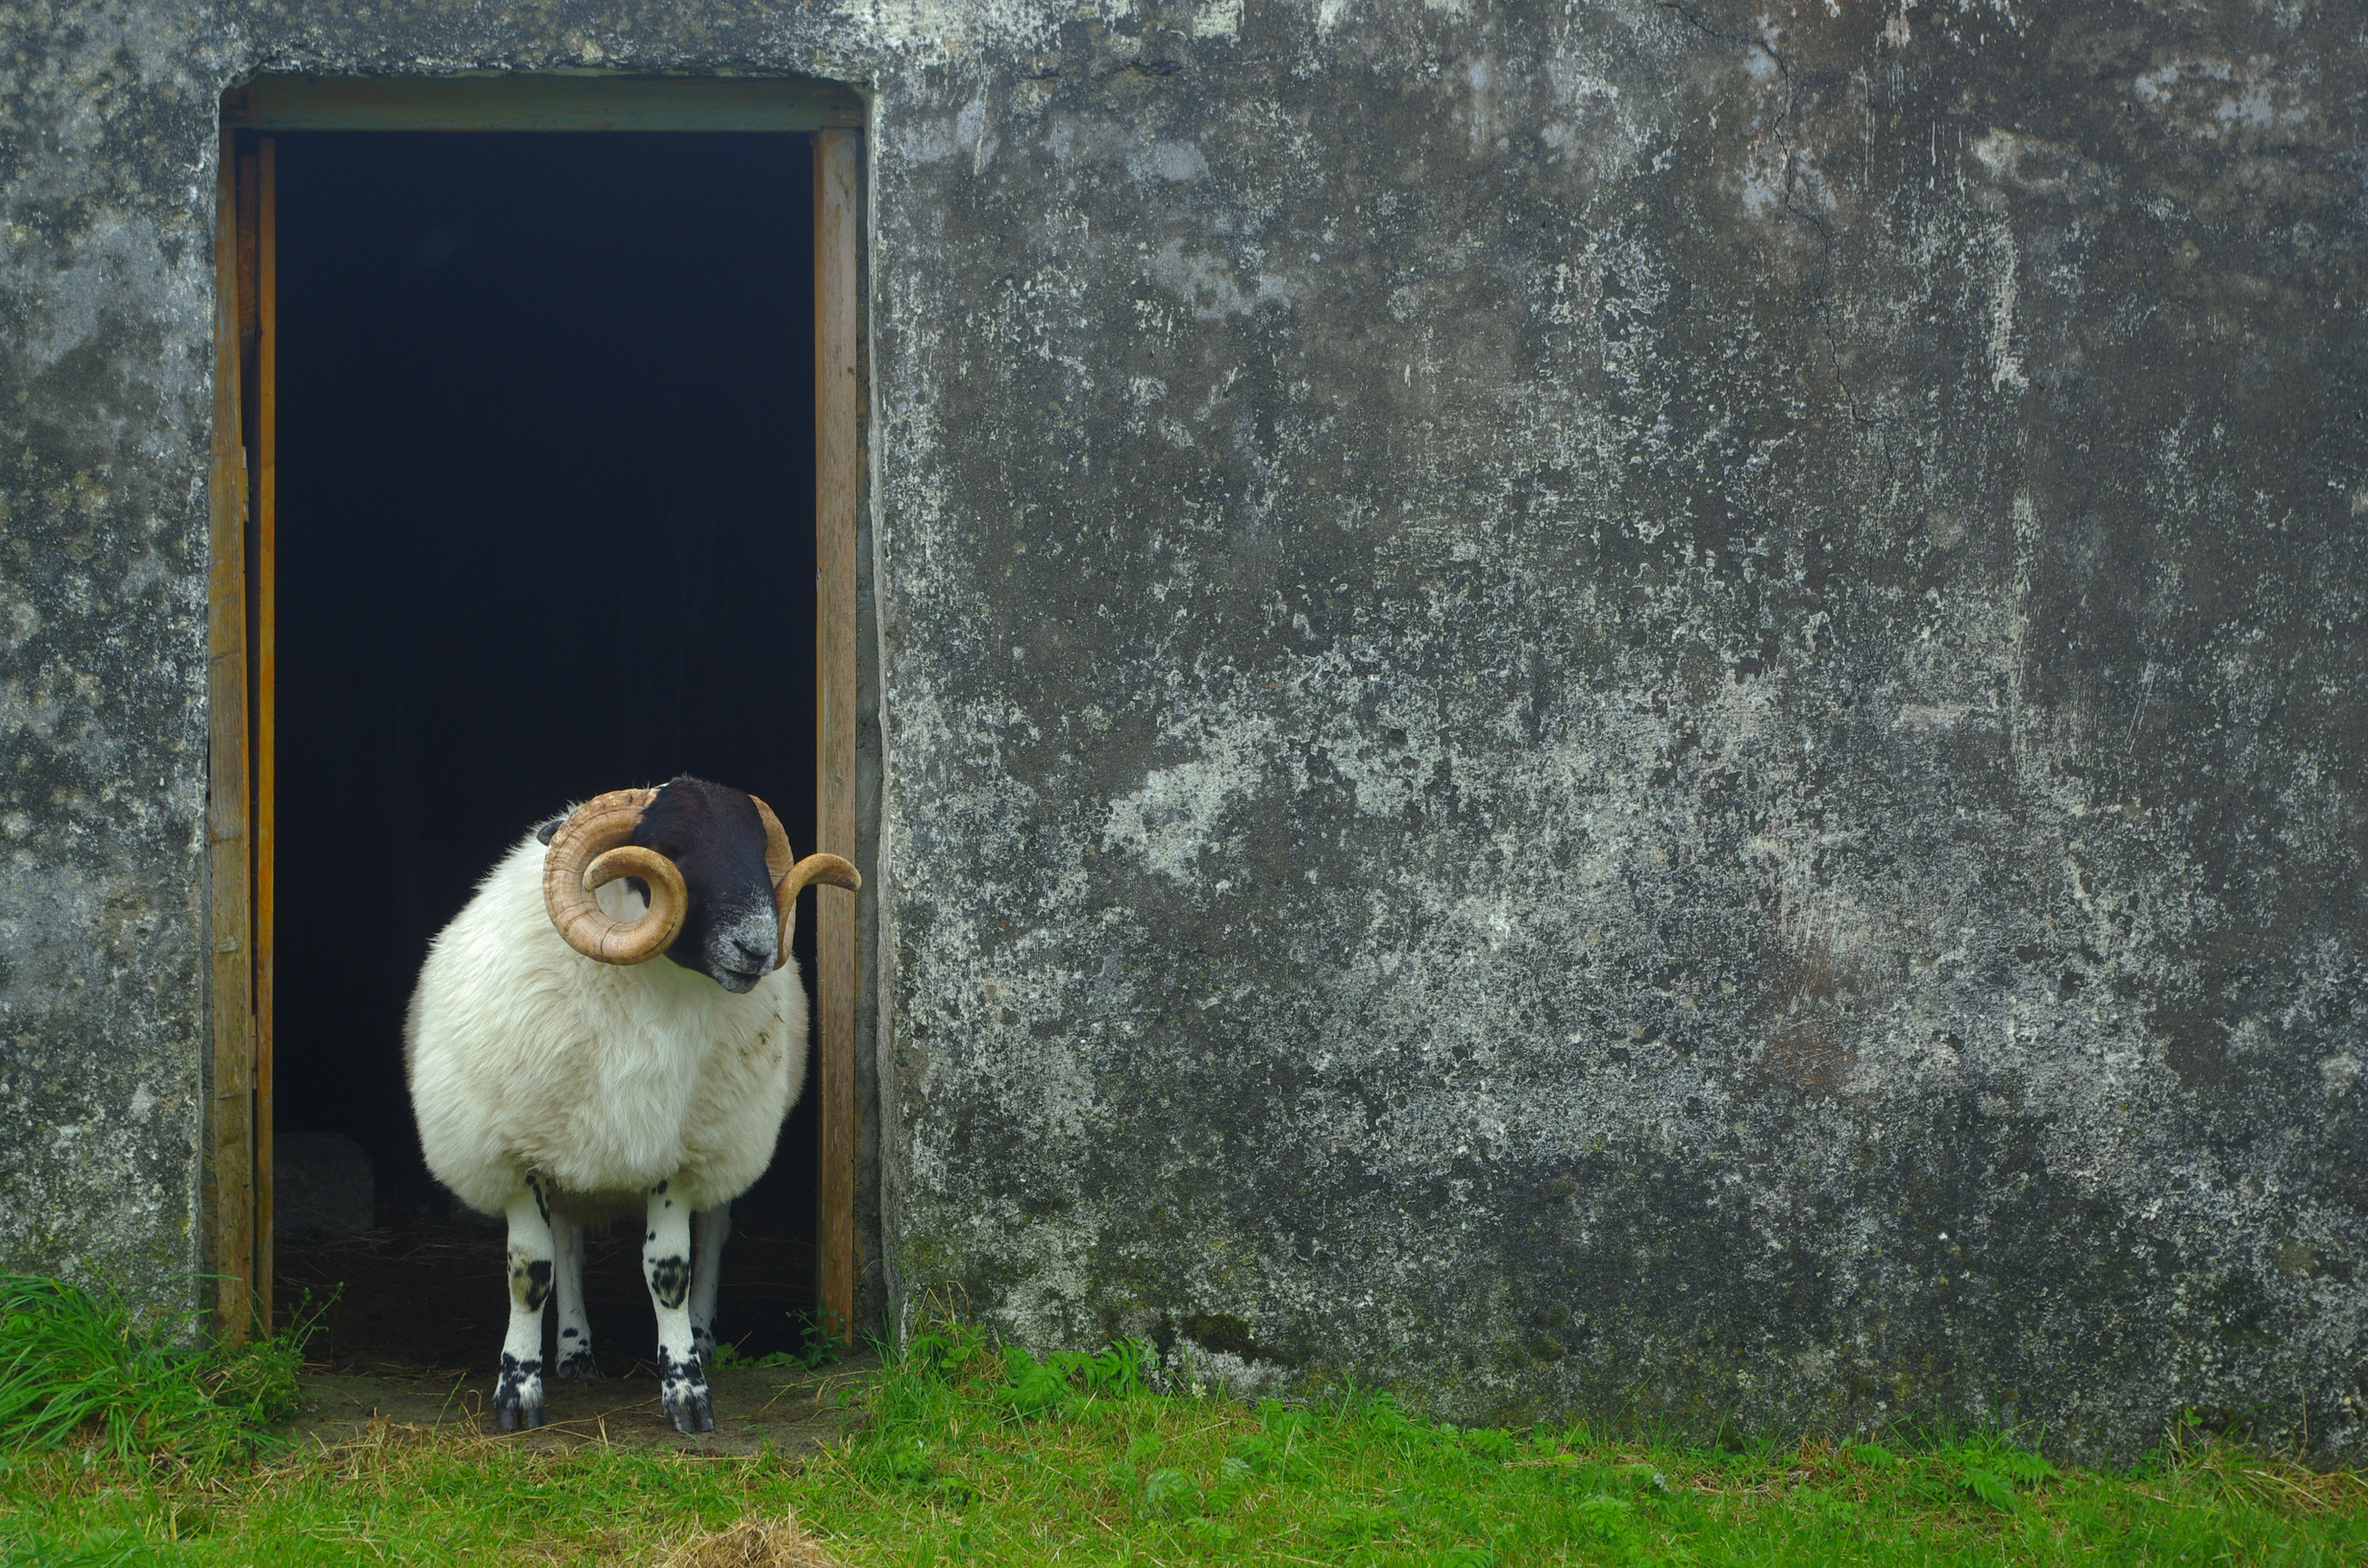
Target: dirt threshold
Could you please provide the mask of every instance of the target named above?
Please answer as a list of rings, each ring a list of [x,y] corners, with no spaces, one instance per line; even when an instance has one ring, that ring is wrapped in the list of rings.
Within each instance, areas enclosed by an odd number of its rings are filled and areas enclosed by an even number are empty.
[[[490,1409],[495,1377],[395,1370],[308,1372],[301,1381],[301,1408],[279,1430],[303,1447],[332,1448],[368,1436],[377,1422],[493,1437],[532,1450],[571,1450],[590,1446],[672,1451],[694,1456],[733,1457],[758,1454],[767,1444],[783,1457],[808,1453],[847,1436],[860,1416],[849,1406],[878,1378],[877,1359],[863,1354],[816,1372],[802,1366],[730,1368],[710,1375],[716,1431],[688,1435],[674,1432],[659,1410],[657,1379],[645,1369],[589,1383],[546,1379],[544,1426],[534,1431],[502,1434]]]

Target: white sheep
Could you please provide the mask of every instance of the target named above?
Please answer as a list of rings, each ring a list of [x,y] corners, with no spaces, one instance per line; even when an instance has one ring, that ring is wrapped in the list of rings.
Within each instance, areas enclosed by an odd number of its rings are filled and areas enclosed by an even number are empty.
[[[686,776],[655,790],[611,791],[518,843],[430,947],[406,1020],[407,1068],[427,1166],[469,1207],[507,1218],[511,1311],[494,1406],[504,1430],[541,1425],[543,1307],[556,1287],[561,1376],[598,1377],[581,1293],[582,1225],[629,1215],[645,1219],[644,1273],[656,1312],[664,1411],[678,1431],[713,1430],[707,1381],[716,1276],[730,1201],[762,1175],[804,1077],[806,997],[790,956],[797,895],[810,881],[855,889],[856,870],[835,854],[794,859],[785,832],[761,799]]]

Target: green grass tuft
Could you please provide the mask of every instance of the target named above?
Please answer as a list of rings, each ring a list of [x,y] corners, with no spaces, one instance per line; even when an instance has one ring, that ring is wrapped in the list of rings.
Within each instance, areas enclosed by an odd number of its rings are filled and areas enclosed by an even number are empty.
[[[800,1365],[814,1371],[834,1363],[848,1355],[851,1348],[843,1336],[832,1331],[819,1315],[797,1313],[791,1315],[802,1324],[802,1348],[797,1352],[777,1351],[754,1357],[745,1355],[734,1342],[718,1343],[708,1364],[709,1370],[718,1372],[750,1367],[781,1367]]]
[[[235,1351],[185,1349],[177,1343],[192,1322],[185,1312],[143,1324],[127,1299],[38,1276],[0,1275],[0,1452],[13,1459],[67,1450],[119,1464],[143,1463],[211,1472],[248,1458],[268,1440],[269,1424],[295,1407],[304,1333],[262,1338]]]

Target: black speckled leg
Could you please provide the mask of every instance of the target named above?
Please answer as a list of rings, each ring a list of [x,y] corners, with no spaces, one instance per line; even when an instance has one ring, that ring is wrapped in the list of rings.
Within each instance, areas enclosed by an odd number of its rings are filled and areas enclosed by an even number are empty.
[[[694,1351],[703,1368],[711,1366],[716,1341],[714,1323],[722,1250],[730,1231],[730,1213],[728,1202],[697,1212],[693,1220],[692,1276],[689,1303]]]
[[[552,1225],[555,1247],[555,1307],[558,1324],[555,1373],[561,1379],[595,1380],[602,1376],[593,1349],[582,1285],[583,1240],[581,1225],[556,1216]]]
[[[661,1184],[649,1196],[643,1268],[657,1318],[659,1369],[664,1412],[678,1431],[687,1433],[714,1430],[711,1401],[701,1357],[695,1350],[688,1302],[691,1283],[691,1212]]]
[[[543,1320],[545,1305],[551,1295],[554,1273],[554,1242],[547,1201],[532,1182],[513,1196],[507,1208],[508,1233],[507,1272],[511,1310],[493,1406],[502,1431],[538,1428],[542,1423]]]

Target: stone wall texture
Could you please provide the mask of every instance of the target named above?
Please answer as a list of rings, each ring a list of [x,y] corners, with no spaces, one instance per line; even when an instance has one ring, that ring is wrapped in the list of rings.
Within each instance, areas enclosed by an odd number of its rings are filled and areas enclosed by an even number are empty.
[[[0,1262],[157,1276],[193,1266],[204,1028],[204,620],[213,123],[219,92],[255,70],[615,69],[821,74],[871,90],[871,528],[876,649],[878,1227],[890,1321],[952,1308],[1040,1348],[1140,1332],[1243,1388],[1379,1382],[1467,1418],[1585,1410],[1822,1431],[2005,1414],[2087,1455],[2129,1454],[2191,1407],[2345,1458],[2368,1436],[2368,31],[2332,0],[1518,4],[1429,0],[541,4],[19,1],[0,14],[0,835],[12,891],[0,906]]]

